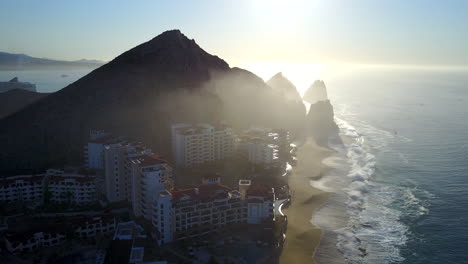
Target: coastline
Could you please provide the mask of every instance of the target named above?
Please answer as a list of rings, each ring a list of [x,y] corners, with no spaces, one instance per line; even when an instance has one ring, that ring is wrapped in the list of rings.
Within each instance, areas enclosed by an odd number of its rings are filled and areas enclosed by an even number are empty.
[[[323,147],[317,145],[314,140],[308,139],[303,145],[298,148],[297,155],[297,165],[287,180],[292,194],[292,200],[291,205],[283,210],[288,219],[286,238],[279,260],[280,263],[316,263],[314,258],[315,252],[320,244],[323,233],[321,229],[312,224],[311,220],[314,213],[319,208],[328,200],[329,194],[310,185],[310,180],[322,177],[330,168],[321,162],[326,158],[332,154],[333,150]]]

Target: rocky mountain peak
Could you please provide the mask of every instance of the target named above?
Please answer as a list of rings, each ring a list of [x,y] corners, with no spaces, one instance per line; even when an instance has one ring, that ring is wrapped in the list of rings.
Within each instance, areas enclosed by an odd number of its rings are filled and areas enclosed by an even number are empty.
[[[275,74],[271,79],[267,81],[267,84],[274,90],[282,94],[286,97],[287,100],[296,101],[301,101],[301,98],[296,88],[293,83],[282,74],[282,72],[278,72],[280,73]]]

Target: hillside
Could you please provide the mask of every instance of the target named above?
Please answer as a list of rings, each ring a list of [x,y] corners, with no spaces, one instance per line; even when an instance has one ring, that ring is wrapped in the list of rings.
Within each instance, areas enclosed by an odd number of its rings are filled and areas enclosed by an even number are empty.
[[[68,163],[80,164],[83,160],[83,146],[90,129],[102,129],[137,140],[144,142],[163,155],[170,157],[170,124],[174,122],[214,122],[225,120],[236,127],[245,127],[253,124],[281,128],[288,128],[296,132],[304,125],[302,113],[298,112],[295,103],[288,103],[285,98],[278,95],[256,75],[244,70],[230,67],[225,61],[204,51],[194,41],[189,39],[178,30],[171,30],[164,33],[126,52],[67,87],[5,118],[0,121],[0,144],[3,150],[0,154],[0,173],[9,174],[24,172],[40,171],[48,167]]]
[[[14,89],[6,92],[0,93],[0,119],[1,119],[16,112],[30,104],[50,94],[47,93],[41,93],[29,91],[22,89]]]

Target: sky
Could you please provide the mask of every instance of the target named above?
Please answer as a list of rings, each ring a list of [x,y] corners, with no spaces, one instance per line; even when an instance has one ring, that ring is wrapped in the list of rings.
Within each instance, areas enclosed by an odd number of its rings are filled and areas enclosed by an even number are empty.
[[[123,52],[169,29],[179,29],[187,36],[194,39],[205,50],[226,60],[231,66],[262,65],[269,63],[297,64],[357,64],[400,65],[445,65],[468,66],[468,1],[446,0],[318,0],[196,0],[165,1],[125,0],[92,0],[70,1],[48,0],[35,1],[17,0],[1,0],[0,13],[0,51],[27,54],[31,56],[65,60],[94,59],[109,61]]]

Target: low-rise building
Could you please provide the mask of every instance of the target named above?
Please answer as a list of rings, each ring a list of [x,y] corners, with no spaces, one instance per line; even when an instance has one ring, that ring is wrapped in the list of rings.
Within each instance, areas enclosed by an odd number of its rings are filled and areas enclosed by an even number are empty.
[[[46,228],[34,229],[25,231],[17,232],[8,232],[5,236],[5,245],[8,251],[14,254],[25,252],[31,252],[39,248],[44,247],[49,247],[58,245],[64,242],[66,236],[65,231],[65,227],[62,225],[54,225]]]
[[[67,203],[79,205],[89,204],[96,201],[96,176],[87,170],[63,171],[54,170],[52,175],[49,169],[46,174],[47,178],[46,183],[47,191],[50,195],[50,201],[58,203]]]
[[[75,217],[69,220],[73,227],[75,233],[78,237],[85,238],[94,237],[97,235],[103,235],[112,234],[115,232],[116,224],[116,219],[114,215],[108,214],[102,214],[104,215],[85,216]]]
[[[76,169],[66,170],[48,169],[46,173],[35,175],[23,175],[7,177],[0,180],[0,201],[8,203],[16,201],[42,203],[46,197],[50,201],[60,203],[66,202],[80,205],[94,202],[96,198],[96,194],[95,175],[85,170]]]
[[[0,202],[8,203],[17,201],[42,203],[44,195],[44,183],[45,175],[21,175],[2,178],[0,180]]]

